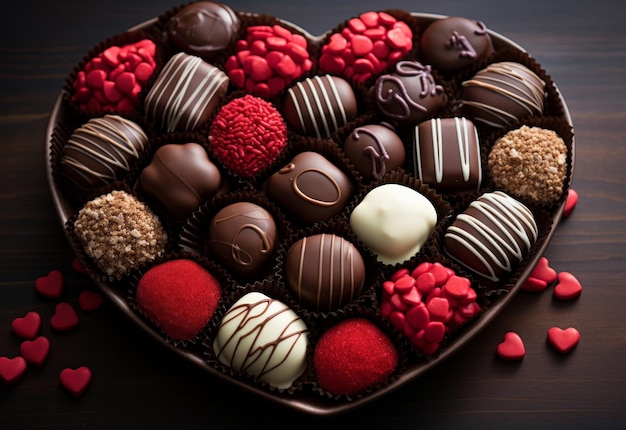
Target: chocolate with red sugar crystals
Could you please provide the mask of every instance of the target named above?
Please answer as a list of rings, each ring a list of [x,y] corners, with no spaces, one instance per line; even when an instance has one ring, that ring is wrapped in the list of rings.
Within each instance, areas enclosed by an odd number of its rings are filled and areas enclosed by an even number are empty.
[[[275,96],[295,80],[310,70],[313,64],[307,49],[308,44],[306,38],[279,25],[268,26],[267,25],[249,26],[246,31],[246,38],[238,40],[235,45],[235,54],[229,57],[225,64],[225,68],[232,83],[239,88],[244,89],[251,94],[265,99]]]
[[[428,355],[436,352],[447,333],[461,326],[476,316],[480,310],[480,306],[477,302],[477,295],[468,278],[456,274],[454,270],[438,262],[423,262],[412,270],[401,268],[383,283],[381,299],[381,315],[388,319],[395,328],[404,333],[415,347]]]
[[[320,70],[325,73],[342,75],[356,82],[362,82],[381,73],[385,68],[395,63],[406,55],[413,48],[413,32],[407,24],[384,12],[371,11],[349,20],[344,28],[339,32],[333,33],[322,48],[319,64]]]
[[[73,87],[72,101],[77,104],[81,113],[97,116],[108,113],[116,113],[124,115],[130,114],[140,102],[139,96],[145,85],[152,76],[156,66],[155,58],[156,44],[147,38],[137,42],[120,46],[112,46],[106,49],[86,63],[82,70],[78,71]]]

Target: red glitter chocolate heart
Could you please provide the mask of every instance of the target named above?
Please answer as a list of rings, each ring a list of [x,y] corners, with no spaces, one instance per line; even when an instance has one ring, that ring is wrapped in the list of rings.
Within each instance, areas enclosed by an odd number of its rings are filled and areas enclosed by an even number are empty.
[[[50,322],[52,328],[58,331],[66,331],[70,330],[74,328],[78,325],[79,321],[78,317],[74,309],[70,304],[65,302],[61,302],[55,306],[55,314],[51,317]]]
[[[51,270],[46,276],[40,277],[36,280],[35,284],[35,288],[38,293],[45,297],[49,298],[56,299],[61,297],[63,291],[64,279],[62,272],[58,270]]]
[[[554,297],[559,300],[567,301],[568,300],[572,300],[580,296],[582,292],[582,286],[575,276],[568,272],[560,272],[558,275],[558,282],[554,289]]]
[[[20,353],[25,360],[30,364],[41,366],[48,358],[50,347],[50,341],[44,336],[40,336],[33,340],[25,340],[20,346]]]
[[[511,361],[521,360],[525,355],[525,347],[522,339],[517,333],[513,332],[507,332],[504,336],[504,340],[498,345],[496,350],[497,354],[501,359]]]
[[[11,328],[14,333],[23,339],[30,340],[34,339],[37,335],[40,329],[41,325],[41,318],[38,312],[30,311],[23,317],[16,318],[12,321]]]
[[[87,312],[96,310],[101,307],[103,303],[103,299],[102,295],[97,292],[93,291],[85,290],[80,293],[79,298],[79,305],[82,310]]]
[[[558,327],[553,327],[548,330],[547,341],[558,351],[564,354],[570,351],[577,346],[580,340],[580,333],[576,328],[570,327],[566,329],[562,329]]]
[[[26,372],[27,366],[26,362],[23,357],[19,356],[12,358],[2,356],[0,359],[0,377],[4,382],[8,384],[12,384],[18,381],[23,375]]]
[[[61,371],[59,376],[59,380],[64,389],[74,396],[77,397],[81,396],[87,388],[91,381],[92,377],[92,372],[87,366],[81,366],[75,369],[66,368]]]

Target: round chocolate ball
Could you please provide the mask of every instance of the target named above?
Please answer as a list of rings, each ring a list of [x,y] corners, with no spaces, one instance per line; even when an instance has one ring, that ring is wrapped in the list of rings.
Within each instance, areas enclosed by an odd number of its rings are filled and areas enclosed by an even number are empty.
[[[344,151],[359,173],[366,179],[379,179],[384,176],[386,172],[390,171],[403,165],[405,160],[405,150],[403,142],[400,138],[389,126],[382,125],[371,124],[355,128],[344,143]]]
[[[380,76],[377,80],[374,87],[374,98],[378,109],[383,116],[399,125],[412,125],[417,124],[436,115],[446,103],[447,97],[442,86],[436,83],[433,76],[429,65],[423,65],[419,61],[399,61],[395,66],[394,72]]]
[[[485,25],[481,22],[462,17],[449,17],[435,21],[426,28],[420,39],[420,57],[423,62],[431,65],[434,69],[447,74],[453,73],[489,56],[494,50],[490,36]]]
[[[277,239],[277,227],[271,214],[264,208],[254,203],[241,201],[228,205],[217,212],[210,223],[209,232],[206,242],[208,252],[217,260],[238,276],[249,277],[257,275],[265,268],[272,257]]]
[[[229,7],[220,3],[204,1],[189,4],[176,13],[169,21],[167,27],[168,36],[177,47],[186,52],[200,57],[208,61],[212,60],[236,40],[240,26],[240,22],[236,13]]]
[[[323,312],[333,311],[351,302],[360,294],[365,280],[365,264],[359,251],[352,243],[340,236],[332,234],[317,234],[300,239],[289,248],[284,260],[284,269],[287,284],[297,299],[311,310]]]

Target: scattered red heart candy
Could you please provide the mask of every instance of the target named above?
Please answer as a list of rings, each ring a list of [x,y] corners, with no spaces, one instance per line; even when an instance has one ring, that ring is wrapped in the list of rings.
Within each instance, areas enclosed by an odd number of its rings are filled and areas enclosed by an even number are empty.
[[[88,272],[77,257],[75,257],[72,262],[72,268],[77,272],[83,274],[87,274]]]
[[[553,327],[548,330],[547,339],[550,344],[558,351],[563,354],[567,353],[577,346],[580,340],[580,333],[576,328],[570,327],[566,329],[562,329],[558,327]]]
[[[524,282],[521,287],[522,290],[528,292],[540,292],[546,289],[548,284],[544,280],[536,278],[530,277]]]
[[[29,340],[23,341],[20,346],[20,353],[25,360],[29,363],[40,367],[46,360],[49,354],[50,346],[49,340],[44,336],[40,336],[31,341]]]
[[[87,312],[96,310],[101,307],[103,303],[103,299],[102,295],[97,292],[93,291],[85,290],[80,293],[79,298],[79,303],[80,307],[83,311],[87,311]]]
[[[546,257],[542,256],[524,284],[522,285],[521,289],[525,291],[534,292],[538,292],[542,291],[557,280],[557,274],[555,270],[549,266],[549,262]]]
[[[504,336],[504,340],[498,345],[496,350],[497,354],[501,359],[511,361],[515,361],[523,359],[525,355],[525,347],[522,339],[517,333],[513,332],[507,332]]]
[[[41,318],[38,312],[32,311],[27,313],[24,317],[15,318],[11,324],[11,328],[14,333],[23,339],[30,340],[34,339],[39,332],[41,325]]]
[[[56,305],[55,310],[55,314],[51,317],[50,322],[52,328],[58,331],[66,331],[70,330],[74,328],[78,325],[79,321],[78,316],[75,310],[70,304],[65,302],[61,302]]]
[[[61,297],[63,290],[64,278],[62,272],[58,270],[51,270],[46,276],[40,277],[35,281],[35,288],[38,293],[47,298],[57,299]]]
[[[12,384],[18,381],[25,373],[27,368],[27,364],[23,357],[19,356],[12,358],[2,356],[0,359],[0,378],[7,384]]]
[[[554,289],[554,297],[559,300],[565,301],[574,299],[580,296],[582,292],[582,286],[575,276],[568,272],[560,272],[557,278],[558,282]]]
[[[562,219],[569,217],[575,208],[578,202],[579,198],[578,193],[574,189],[570,188],[567,194],[565,206],[562,215]]]
[[[65,389],[71,394],[76,397],[80,397],[87,388],[91,381],[92,377],[92,372],[87,366],[81,366],[75,369],[66,368],[61,371],[59,376],[59,380],[64,389]]]

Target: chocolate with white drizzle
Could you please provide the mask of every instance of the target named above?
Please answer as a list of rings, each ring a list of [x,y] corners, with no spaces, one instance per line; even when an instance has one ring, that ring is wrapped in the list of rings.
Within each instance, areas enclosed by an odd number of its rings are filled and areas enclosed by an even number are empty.
[[[278,389],[286,389],[292,386],[294,382],[305,370],[308,341],[308,329],[305,323],[295,312],[282,302],[255,291],[246,294],[233,304],[222,319],[213,346],[216,357],[222,364],[263,381]]]
[[[528,253],[538,237],[538,227],[531,211],[523,204],[502,191],[495,191],[484,194],[472,202],[466,210],[457,216],[453,222],[447,229],[444,236],[444,250],[451,257],[475,273],[489,280],[497,282],[512,271]]]
[[[478,191],[482,181],[482,172],[478,134],[474,124],[462,116],[452,118],[436,118],[420,123],[414,130],[414,160],[415,172],[419,179],[441,193],[472,191]]]

